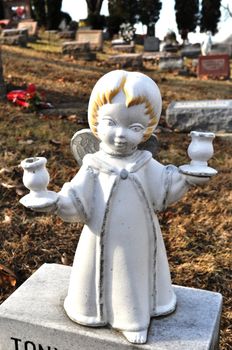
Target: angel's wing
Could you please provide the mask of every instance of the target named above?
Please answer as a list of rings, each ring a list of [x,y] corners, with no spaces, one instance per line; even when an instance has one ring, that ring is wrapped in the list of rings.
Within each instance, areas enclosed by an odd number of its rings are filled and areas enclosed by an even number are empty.
[[[142,150],[146,150],[151,152],[154,159],[156,157],[159,149],[159,144],[157,136],[154,134],[152,134],[150,138],[148,140],[143,143],[139,144],[138,149]]]
[[[74,135],[71,140],[71,149],[75,159],[80,167],[81,167],[83,158],[86,154],[93,153],[97,152],[99,150],[99,146],[100,142],[94,135],[91,131],[90,129],[84,129],[77,131]]]

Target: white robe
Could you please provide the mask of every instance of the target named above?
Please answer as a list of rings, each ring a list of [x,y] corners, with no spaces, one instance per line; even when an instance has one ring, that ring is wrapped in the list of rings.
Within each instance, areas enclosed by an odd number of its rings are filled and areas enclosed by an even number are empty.
[[[72,269],[69,288],[64,307],[69,317],[74,321],[83,325],[98,326],[109,324],[114,328],[126,331],[138,331],[147,329],[150,322],[150,317],[170,313],[176,308],[176,298],[172,288],[168,263],[165,248],[158,221],[155,212],[162,210],[169,204],[180,198],[188,187],[183,176],[179,173],[177,168],[170,166],[165,167],[153,159],[150,152],[144,151],[136,151],[132,156],[120,161],[100,151],[92,155],[87,155],[84,159],[82,168],[70,183],[66,183],[60,193],[59,199],[58,215],[68,222],[83,221],[85,224],[77,248]],[[181,182],[182,190],[174,189],[177,181]]]

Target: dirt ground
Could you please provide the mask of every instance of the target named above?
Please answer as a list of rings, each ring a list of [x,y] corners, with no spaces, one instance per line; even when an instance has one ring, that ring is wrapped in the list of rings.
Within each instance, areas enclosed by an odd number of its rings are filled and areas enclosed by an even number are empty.
[[[100,76],[116,67],[107,65],[107,52],[98,56],[98,60],[93,62],[75,61],[71,58],[62,56],[59,52],[42,52],[30,48],[24,49],[3,46],[2,51],[5,81],[8,90],[26,87],[28,83],[34,83],[40,93],[44,92],[48,101],[56,107],[56,112],[24,110],[5,101],[1,102],[0,109],[0,209],[0,302],[2,302],[40,266],[44,263],[58,263],[71,264],[82,225],[64,223],[59,218],[32,212],[19,204],[19,199],[28,192],[22,185],[22,170],[19,166],[20,161],[29,156],[47,156],[51,180],[49,189],[58,191],[64,182],[70,180],[78,170],[77,165],[70,151],[70,138],[80,128],[87,127],[86,118],[88,100],[92,87]],[[231,311],[231,278],[232,184],[231,177],[232,161],[231,154],[232,138],[218,137],[214,141],[215,153],[210,165],[218,170],[218,174],[204,187],[191,189],[183,199],[159,215],[160,222],[165,241],[169,259],[173,283],[180,285],[210,290],[222,293],[224,301],[221,329],[221,350],[228,350],[232,348]],[[221,99],[231,99],[232,81],[200,80],[193,76],[183,77],[173,73],[160,73],[155,65],[146,65],[142,71],[156,81],[160,88],[163,99],[163,116],[158,133],[160,148],[157,159],[164,164],[172,163],[178,166],[189,161],[186,152],[189,142],[189,135],[177,133],[165,126],[164,116],[167,106],[174,100]],[[73,112],[66,112],[69,106],[75,107]]]

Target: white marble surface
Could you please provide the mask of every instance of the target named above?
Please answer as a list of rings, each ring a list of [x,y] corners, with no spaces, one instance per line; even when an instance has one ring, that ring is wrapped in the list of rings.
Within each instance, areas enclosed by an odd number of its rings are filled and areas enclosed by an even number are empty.
[[[153,319],[149,331],[147,344],[141,345],[129,344],[120,333],[105,327],[99,328],[92,328],[81,326],[71,321],[64,312],[63,303],[67,291],[71,267],[55,264],[44,264],[0,306],[0,350],[75,350],[80,349],[84,350],[101,349],[114,350],[118,349],[175,350],[196,350],[217,349],[219,326],[221,312],[222,298],[221,294],[203,290],[174,286],[178,305],[176,311],[169,316]]]

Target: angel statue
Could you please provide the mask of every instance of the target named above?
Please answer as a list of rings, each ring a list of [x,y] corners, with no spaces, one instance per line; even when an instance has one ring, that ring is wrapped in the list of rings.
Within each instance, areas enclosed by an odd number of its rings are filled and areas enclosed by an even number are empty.
[[[211,31],[207,31],[206,34],[205,38],[201,45],[201,52],[203,56],[205,56],[209,54],[211,52],[212,48],[212,43],[213,45],[212,39],[212,35]]]
[[[83,222],[84,226],[76,251],[71,274],[68,292],[64,304],[65,310],[70,319],[79,324],[92,327],[110,326],[122,333],[129,342],[138,344],[146,343],[149,324],[152,317],[173,313],[176,307],[176,298],[171,283],[169,267],[162,235],[156,214],[181,198],[192,185],[205,183],[214,171],[203,162],[204,173],[200,168],[200,161],[195,160],[192,165],[185,165],[183,170],[172,165],[164,166],[154,159],[149,151],[137,147],[150,138],[159,121],[162,103],[159,88],[151,78],[139,72],[129,72],[122,70],[114,70],[101,77],[92,90],[88,108],[88,119],[91,132],[79,131],[72,140],[73,151],[79,161],[84,156],[80,170],[70,182],[65,183],[59,193],[45,190],[49,180],[45,165],[46,159],[41,157],[29,158],[21,162],[24,169],[24,184],[32,191],[20,200],[22,204],[33,209],[57,214],[66,222]],[[91,153],[82,155],[85,145]],[[212,151],[206,158],[210,158]]]

